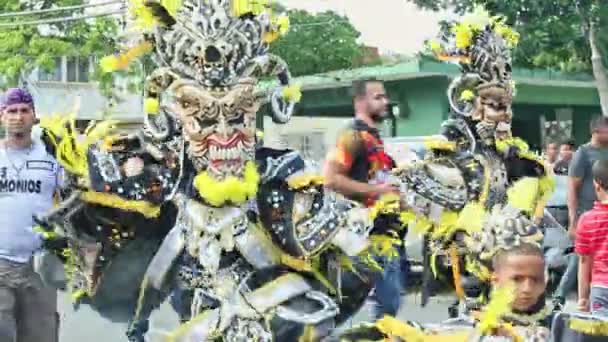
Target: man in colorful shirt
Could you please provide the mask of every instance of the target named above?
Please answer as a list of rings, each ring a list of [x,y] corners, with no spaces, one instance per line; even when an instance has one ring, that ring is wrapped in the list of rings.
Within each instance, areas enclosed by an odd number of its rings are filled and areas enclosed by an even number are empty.
[[[324,175],[327,188],[335,191],[353,200],[370,207],[381,195],[391,193],[398,193],[398,188],[388,182],[389,171],[395,166],[393,161],[386,153],[377,126],[385,118],[389,101],[383,83],[376,80],[365,80],[355,82],[353,86],[353,100],[355,112],[355,117],[339,136],[335,150],[328,156],[324,168]],[[375,286],[376,299],[378,303],[376,314],[378,318],[385,314],[396,315],[399,308],[402,278],[400,258],[394,258],[390,260],[381,260],[385,272],[377,275]]]

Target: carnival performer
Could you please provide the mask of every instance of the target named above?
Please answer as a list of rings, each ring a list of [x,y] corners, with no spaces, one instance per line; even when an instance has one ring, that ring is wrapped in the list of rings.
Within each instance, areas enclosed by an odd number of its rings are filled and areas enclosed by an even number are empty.
[[[475,14],[451,25],[440,34],[440,40],[431,42],[431,48],[438,59],[456,63],[461,67],[462,75],[454,79],[448,89],[448,99],[452,109],[451,117],[442,124],[441,135],[445,138],[430,140],[425,144],[430,152],[422,161],[392,172],[401,182],[401,198],[387,197],[377,202],[373,210],[378,213],[399,212],[403,224],[409,225],[411,231],[424,234],[429,242],[430,257],[426,266],[426,272],[436,274],[450,268],[457,296],[465,312],[485,303],[489,293],[491,276],[491,260],[499,246],[512,241],[534,243],[539,243],[543,236],[539,226],[544,214],[544,203],[553,190],[553,180],[550,171],[536,155],[530,152],[526,143],[511,136],[510,127],[512,116],[511,108],[514,89],[511,73],[510,49],[517,43],[518,35],[498,18],[491,18],[484,10],[477,10]],[[404,203],[408,209],[402,212],[398,202]],[[517,229],[505,229],[512,226]]]
[[[43,239],[40,232],[35,231],[34,215],[45,212],[53,206],[53,197],[61,186],[61,167],[52,155],[48,153],[43,143],[32,138],[32,129],[36,121],[34,101],[26,89],[12,88],[6,91],[0,103],[0,120],[6,136],[0,143],[0,340],[8,342],[58,342],[59,315],[57,313],[57,294],[55,289],[48,287],[33,269],[33,255],[42,245]]]
[[[367,206],[371,206],[380,196],[391,193],[398,194],[399,190],[397,186],[388,182],[387,176],[396,165],[392,159],[384,150],[383,144],[377,126],[386,118],[389,100],[382,82],[377,80],[369,79],[354,82],[352,89],[355,117],[340,134],[334,151],[331,151],[326,161],[324,170],[325,186],[330,189],[342,194]],[[394,247],[396,252],[394,256],[382,258],[379,263],[383,270],[375,275],[374,297],[377,303],[375,307],[375,314],[378,319],[386,314],[393,316],[397,314],[400,305],[402,284],[401,259],[404,255],[403,240],[406,230],[403,229]]]
[[[68,239],[68,262],[72,290],[100,312],[112,302],[126,314],[135,300],[139,303],[127,333],[131,341],[143,341],[149,314],[161,303],[166,293],[176,289],[193,293],[179,313],[191,320],[171,335],[175,341],[203,341],[220,339],[226,341],[295,341],[304,333],[322,338],[361,307],[372,286],[370,273],[381,269],[375,257],[393,252],[393,226],[374,227],[365,206],[325,191],[321,175],[295,151],[268,149],[256,144],[256,116],[261,104],[268,102],[274,121],[286,124],[301,93],[291,81],[285,61],[267,52],[270,43],[287,30],[288,18],[271,15],[265,1],[188,0],[179,6],[167,1],[130,4],[138,23],[147,31],[142,42],[122,55],[102,59],[102,66],[109,71],[125,68],[130,60],[152,50],[158,66],[147,79],[144,129],[132,134],[108,135],[108,122],[89,127],[82,138],[76,139],[70,121],[49,121],[44,125],[47,138],[56,149],[59,161],[66,165],[74,189],[58,208],[37,220],[48,229],[60,225]],[[99,292],[115,287],[109,284],[129,280],[119,299],[109,298]],[[156,242],[159,235],[165,238],[160,246],[145,247],[146,256],[132,256],[138,241]],[[260,77],[275,76],[280,84],[267,90],[256,89]],[[139,295],[132,293],[134,285],[142,287]],[[130,268],[133,272],[117,272],[122,268]]]

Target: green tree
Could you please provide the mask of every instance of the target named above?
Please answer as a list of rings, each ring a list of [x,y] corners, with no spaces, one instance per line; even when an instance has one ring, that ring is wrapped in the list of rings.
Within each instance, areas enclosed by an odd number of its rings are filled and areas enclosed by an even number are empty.
[[[355,67],[362,56],[363,48],[357,41],[360,34],[352,25],[347,18],[330,11],[314,14],[301,10],[293,10],[286,12],[290,19],[290,30],[286,35],[272,44],[270,51],[281,57],[288,63],[291,73],[295,76],[319,73],[335,70]]]
[[[477,0],[406,0],[414,3],[422,8],[434,10],[449,8],[462,15],[478,5],[482,5],[493,15],[504,15],[510,24],[520,33],[522,38],[514,54],[514,63],[519,66],[555,69],[565,71],[592,71],[596,80],[602,106],[603,114],[608,116],[608,73],[606,67],[608,63],[608,2],[604,0]]]
[[[93,57],[100,58],[117,50],[119,23],[115,18],[107,17],[100,17],[69,21],[47,22],[52,20],[70,17],[81,17],[89,15],[83,8],[57,12],[34,13],[22,16],[3,16],[0,21],[0,74],[4,80],[4,86],[14,86],[36,68],[40,68],[47,71],[52,71],[56,66],[57,57],[66,56]],[[53,0],[35,1],[5,0],[0,2],[0,13],[7,14],[13,12],[36,11],[60,7],[84,5],[89,1],[77,0]],[[101,92],[107,96],[111,96],[113,79],[116,75],[100,73],[97,65],[93,75],[93,79],[99,81]],[[41,24],[28,24],[28,22],[40,22]]]

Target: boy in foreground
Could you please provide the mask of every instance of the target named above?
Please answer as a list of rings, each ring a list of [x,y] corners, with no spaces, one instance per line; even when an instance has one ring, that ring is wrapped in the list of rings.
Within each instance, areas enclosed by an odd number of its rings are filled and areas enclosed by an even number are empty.
[[[550,333],[549,327],[552,319],[552,309],[546,305],[545,296],[546,282],[544,257],[540,247],[530,243],[522,243],[515,246],[499,250],[494,257],[492,265],[493,271],[492,278],[493,290],[509,287],[514,288],[513,299],[509,307],[498,308],[500,312],[497,323],[502,324],[508,324],[514,327],[514,331],[525,341],[548,341]],[[362,325],[347,331],[333,341],[347,342],[368,341],[385,341],[388,337],[398,341],[406,341],[415,340],[423,335],[428,337],[430,342],[442,337],[466,337],[468,341],[483,341],[485,336],[512,336],[512,332],[498,327],[491,334],[480,332],[481,327],[486,319],[486,311],[481,312],[473,312],[471,317],[464,317],[453,319],[437,324],[426,324],[422,326],[412,322],[399,322],[390,317],[386,317],[373,324]]]
[[[578,309],[585,312],[590,312],[597,316],[608,317],[608,160],[599,160],[592,166],[592,173],[596,195],[598,200],[594,205],[593,209],[583,214],[579,220],[576,231],[575,251],[579,256],[579,268],[578,279],[579,283],[578,292],[579,299],[578,304]]]

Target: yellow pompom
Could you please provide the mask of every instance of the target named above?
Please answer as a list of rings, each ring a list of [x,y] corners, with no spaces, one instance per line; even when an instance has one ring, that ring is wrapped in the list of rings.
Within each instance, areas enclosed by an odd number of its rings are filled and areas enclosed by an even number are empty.
[[[158,100],[154,98],[146,98],[144,102],[144,109],[145,113],[155,115],[153,114],[158,114],[160,110],[160,105]]]
[[[300,102],[302,95],[301,90],[301,86],[299,85],[293,84],[295,85],[290,85],[283,88],[282,93],[283,98],[288,101],[296,103]]]
[[[254,162],[250,161],[246,163],[242,180],[231,176],[221,182],[213,178],[206,172],[199,173],[194,179],[193,184],[200,196],[213,206],[219,206],[229,202],[236,204],[240,204],[244,202],[248,199],[254,197],[257,192],[259,177],[256,166]]]
[[[465,90],[461,93],[460,98],[460,100],[463,101],[469,101],[474,99],[475,97],[475,95],[473,91],[469,90]]]

